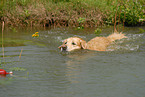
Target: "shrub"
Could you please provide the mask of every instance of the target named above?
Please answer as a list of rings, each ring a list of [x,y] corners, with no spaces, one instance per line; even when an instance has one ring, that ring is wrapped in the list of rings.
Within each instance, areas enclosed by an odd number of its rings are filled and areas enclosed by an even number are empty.
[[[107,14],[107,16],[106,20],[105,20],[107,24],[113,24],[115,21],[115,14],[116,16],[116,23],[122,22],[122,23],[124,22],[126,26],[135,26],[139,23],[139,19],[145,19],[145,17],[143,11],[143,7],[139,2],[135,2],[131,0],[129,1],[123,1],[116,3],[112,9],[112,12],[109,12],[109,14]]]

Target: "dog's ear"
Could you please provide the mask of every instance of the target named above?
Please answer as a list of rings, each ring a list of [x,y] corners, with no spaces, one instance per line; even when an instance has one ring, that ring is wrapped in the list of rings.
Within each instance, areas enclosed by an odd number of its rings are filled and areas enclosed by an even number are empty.
[[[82,49],[86,49],[86,41],[85,41],[81,39],[80,42],[81,47]]]

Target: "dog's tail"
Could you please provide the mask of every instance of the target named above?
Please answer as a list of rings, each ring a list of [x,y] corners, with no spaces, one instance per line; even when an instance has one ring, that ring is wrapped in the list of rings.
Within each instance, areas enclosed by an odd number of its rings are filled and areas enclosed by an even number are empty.
[[[123,32],[117,33],[115,32],[113,33],[107,37],[111,42],[116,41],[114,40],[119,40],[125,38],[126,38],[128,37],[124,35],[126,34],[121,33]]]

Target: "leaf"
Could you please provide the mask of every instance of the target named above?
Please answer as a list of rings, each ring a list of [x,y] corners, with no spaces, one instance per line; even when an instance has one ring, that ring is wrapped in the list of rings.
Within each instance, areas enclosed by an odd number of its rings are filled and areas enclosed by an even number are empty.
[[[11,71],[26,71],[26,69],[24,68],[18,67],[14,67],[9,69]]]

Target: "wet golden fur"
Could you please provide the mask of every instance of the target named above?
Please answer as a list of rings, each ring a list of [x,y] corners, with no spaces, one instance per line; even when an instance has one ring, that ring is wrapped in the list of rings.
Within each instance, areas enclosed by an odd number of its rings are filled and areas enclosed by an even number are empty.
[[[77,49],[86,49],[100,51],[106,51],[107,48],[113,41],[118,40],[124,38],[128,38],[122,33],[114,33],[112,34],[107,37],[96,37],[87,42],[84,40],[78,37],[71,37],[67,39],[65,39],[62,45],[58,47],[61,48],[61,50],[70,51]]]

